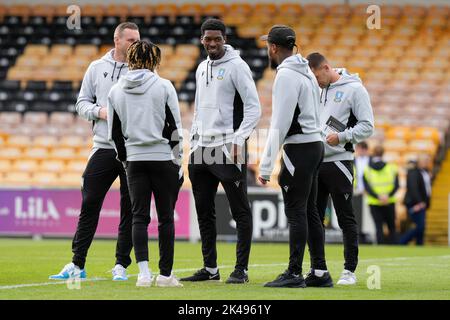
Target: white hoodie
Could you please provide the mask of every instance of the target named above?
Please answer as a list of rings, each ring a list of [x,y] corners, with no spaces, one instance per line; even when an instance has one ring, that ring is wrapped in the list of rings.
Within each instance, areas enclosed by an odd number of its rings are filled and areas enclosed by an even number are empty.
[[[268,138],[266,144],[260,163],[260,175],[267,180],[269,180],[275,165],[278,153],[283,144],[292,144],[307,143],[321,141],[320,129],[319,100],[320,89],[317,80],[308,65],[308,61],[299,54],[286,58],[277,68],[277,73],[274,81],[272,93],[272,115]]]
[[[162,78],[147,69],[131,70],[112,88],[108,97],[108,138],[115,147],[120,161],[163,161],[174,160],[181,165],[182,151],[182,130],[181,119],[177,95],[175,89],[170,81]]]
[[[76,110],[79,115],[89,121],[93,121],[93,149],[98,148],[111,149],[114,147],[108,142],[107,131],[107,124],[106,120],[100,119],[99,114],[101,107],[107,107],[107,97],[112,86],[118,81],[120,76],[126,74],[128,70],[128,65],[122,62],[118,62],[113,59],[115,49],[112,49],[101,58],[92,62],[89,66],[84,76],[78,98],[76,104]]]
[[[338,80],[322,90],[320,97],[320,115],[323,140],[331,132],[338,132],[339,144],[333,147],[325,143],[325,153],[324,162],[329,162],[350,160],[354,160],[353,149],[353,145],[367,139],[373,134],[374,128],[374,117],[369,95],[361,80],[357,74],[350,74],[343,68],[334,69],[342,76]]]
[[[249,67],[239,55],[239,51],[235,50],[230,45],[225,45],[225,54],[221,59],[215,60],[208,58],[199,65],[196,72],[196,91],[194,116],[191,131],[191,144],[192,150],[198,146],[220,146],[231,142],[242,146],[257,125],[261,115],[261,108],[255,84]]]

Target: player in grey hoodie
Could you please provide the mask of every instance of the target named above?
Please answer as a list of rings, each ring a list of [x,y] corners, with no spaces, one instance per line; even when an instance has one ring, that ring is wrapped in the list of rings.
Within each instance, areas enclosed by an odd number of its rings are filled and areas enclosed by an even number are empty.
[[[182,130],[180,113],[176,91],[171,82],[156,75],[154,71],[160,63],[161,55],[160,49],[154,44],[144,41],[137,41],[131,45],[127,52],[127,60],[130,70],[111,90],[108,99],[108,138],[115,146],[119,160],[126,166],[133,211],[133,245],[140,272],[136,286],[151,286],[152,276],[148,267],[148,226],[150,222],[150,198],[154,195],[158,218],[160,273],[156,280],[156,286],[182,286],[171,273],[173,264],[175,231],[174,230],[174,211],[178,193],[183,181],[181,166],[182,148]]]
[[[247,196],[246,173],[246,154],[245,149],[246,141],[257,124],[261,114],[259,99],[249,66],[243,61],[238,52],[225,43],[225,25],[218,19],[207,19],[201,27],[203,45],[208,53],[208,58],[199,65],[196,74],[196,92],[194,118],[191,133],[191,154],[189,166],[189,175],[192,185],[201,237],[204,268],[201,269],[192,276],[180,280],[189,281],[220,280],[220,275],[217,266],[216,235],[216,224],[214,204],[219,182],[223,186],[229,201],[233,218],[236,222],[237,232],[237,259],[235,269],[227,280],[227,283],[243,283],[248,281],[247,271],[252,237],[252,215]]]
[[[93,123],[93,148],[87,165],[82,178],[82,204],[76,233],[73,239],[72,248],[74,255],[72,261],[63,268],[59,274],[50,276],[51,279],[66,279],[73,276],[87,277],[84,269],[87,253],[94,237],[99,220],[101,208],[106,194],[118,176],[120,180],[120,220],[118,238],[116,250],[116,264],[112,271],[114,280],[127,280],[126,269],[131,262],[130,253],[132,248],[131,225],[132,221],[131,204],[127,184],[126,173],[120,162],[116,161],[116,153],[113,147],[109,142],[107,136],[107,98],[111,87],[129,70],[125,58],[127,49],[133,42],[140,39],[138,28],[134,23],[124,22],[117,26],[114,33],[115,48],[104,55],[101,59],[93,61],[86,71],[76,105],[76,110],[80,116]]]
[[[284,25],[274,25],[267,36],[263,36],[261,40],[266,40],[271,67],[277,71],[273,86],[272,99],[272,119],[265,149],[260,162],[260,182],[266,184],[272,173],[279,150],[283,148],[282,165],[278,179],[282,192],[285,210],[289,226],[289,244],[290,252],[288,269],[273,281],[266,283],[265,287],[292,287],[299,288],[307,286],[301,272],[304,253],[309,231],[313,232],[312,238],[323,238],[323,228],[316,208],[317,180],[318,169],[323,157],[324,148],[320,133],[319,108],[319,87],[315,78],[308,65],[308,61],[299,54],[294,54],[296,36],[294,30]],[[324,250],[320,241],[314,241],[311,250],[315,255],[318,265],[326,269]],[[332,279],[328,276],[328,284],[332,286]]]
[[[345,69],[333,69],[324,56],[319,53],[313,53],[307,56],[310,66],[315,75],[322,90],[320,97],[320,123],[322,135],[325,142],[325,157],[319,171],[319,178],[317,202],[318,211],[323,222],[330,193],[331,194],[339,225],[343,232],[345,262],[343,271],[337,284],[352,285],[356,283],[356,277],[354,273],[358,262],[358,228],[352,204],[353,186],[353,159],[353,145],[367,139],[372,135],[374,128],[374,118],[369,96],[359,77],[348,73]],[[316,277],[310,281],[316,281],[319,285],[321,280]],[[313,261],[314,255],[312,251],[311,256]]]

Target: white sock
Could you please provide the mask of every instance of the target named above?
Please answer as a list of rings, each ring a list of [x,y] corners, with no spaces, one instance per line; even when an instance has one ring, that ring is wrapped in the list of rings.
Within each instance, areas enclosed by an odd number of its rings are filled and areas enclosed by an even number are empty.
[[[218,270],[217,266],[216,268],[205,267],[205,268],[208,272],[212,274],[216,274]]]
[[[321,277],[326,273],[329,271],[325,270],[319,270],[315,269],[314,272],[315,275],[319,277]]]
[[[148,261],[142,261],[137,263],[139,268],[139,271],[141,275],[150,277],[150,271],[148,265]]]

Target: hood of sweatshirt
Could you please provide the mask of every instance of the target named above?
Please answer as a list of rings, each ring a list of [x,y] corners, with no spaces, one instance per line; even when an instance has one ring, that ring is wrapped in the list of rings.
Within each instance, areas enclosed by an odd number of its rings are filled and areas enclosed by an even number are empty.
[[[225,44],[224,46],[225,52],[224,56],[222,58],[215,60],[210,59],[209,55],[207,58],[207,63],[213,65],[211,66],[216,66],[231,60],[234,59],[238,58],[240,56],[240,52],[239,50],[235,50],[231,45]]]
[[[313,74],[310,70],[309,68],[308,61],[299,54],[296,54],[291,56],[287,58],[277,67],[277,71],[278,71],[284,68],[290,69],[297,72],[302,74],[310,79],[310,80],[315,81],[315,78]]]
[[[111,76],[111,80],[113,80],[115,76],[117,80],[119,77],[123,69],[124,68],[128,68],[128,66],[126,62],[121,62],[115,61],[113,57],[114,55],[114,50],[116,49],[112,49],[106,53],[101,59],[103,61],[107,62],[111,65],[112,69]],[[120,70],[116,71],[116,68]]]
[[[386,163],[380,158],[371,158],[369,162],[369,166],[373,169],[377,171],[382,170],[386,165]]]
[[[339,74],[340,74],[340,78],[335,82],[334,83],[330,83],[330,85],[322,90],[321,93],[320,101],[322,102],[322,96],[324,92],[325,94],[325,104],[326,104],[328,92],[330,89],[335,88],[339,86],[354,82],[357,83],[362,83],[362,82],[358,74],[351,74],[344,68],[337,68],[333,69]]]
[[[158,77],[154,73],[147,69],[137,69],[135,70],[128,71],[128,73],[119,79],[118,85],[123,88],[125,92],[132,94],[143,94],[148,91],[149,88],[157,81]]]

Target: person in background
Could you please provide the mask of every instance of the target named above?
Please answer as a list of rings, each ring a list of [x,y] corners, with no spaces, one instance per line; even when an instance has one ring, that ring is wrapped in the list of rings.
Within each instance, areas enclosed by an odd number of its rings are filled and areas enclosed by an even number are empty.
[[[368,144],[364,141],[356,144],[355,149],[355,173],[354,190],[356,194],[362,194],[365,190],[363,180],[364,172],[365,168],[369,165],[369,161],[370,157]]]
[[[381,145],[374,148],[373,156],[370,158],[369,165],[365,168],[363,178],[363,184],[367,194],[367,199],[376,228],[376,234],[377,244],[383,244],[385,243],[392,244],[396,243],[395,216],[395,207],[396,199],[395,194],[399,188],[398,168],[393,164],[387,163],[383,161],[384,148]],[[387,241],[384,240],[383,227],[385,223],[388,226],[389,234]]]
[[[429,173],[430,159],[428,155],[424,154],[419,156],[417,165],[410,169],[407,174],[407,189],[404,200],[405,205],[409,216],[416,226],[415,228],[405,233],[400,240],[400,244],[407,244],[415,237],[417,245],[424,245],[424,239],[426,215],[426,210],[430,207],[431,187],[431,178]]]

